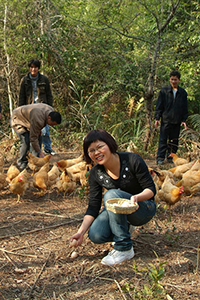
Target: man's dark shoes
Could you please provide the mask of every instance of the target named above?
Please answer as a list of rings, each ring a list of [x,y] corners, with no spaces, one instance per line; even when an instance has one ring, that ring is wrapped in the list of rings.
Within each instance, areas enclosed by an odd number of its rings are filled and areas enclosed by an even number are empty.
[[[157,162],[158,165],[163,165],[164,164],[164,160],[158,159]]]
[[[25,163],[21,163],[23,164],[18,165],[18,169],[21,171],[22,171],[26,168],[27,164]]]
[[[167,157],[167,162],[169,163],[173,163],[173,158],[171,157]]]
[[[54,150],[44,149],[44,152],[47,154],[56,155],[56,152]]]

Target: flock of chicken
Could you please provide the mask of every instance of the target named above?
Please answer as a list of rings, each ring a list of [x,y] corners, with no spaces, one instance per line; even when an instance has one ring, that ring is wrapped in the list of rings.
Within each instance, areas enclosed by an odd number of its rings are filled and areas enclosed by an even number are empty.
[[[89,173],[89,171],[92,166],[87,164],[83,159],[83,155],[82,154],[77,158],[57,161],[50,169],[50,161],[51,155],[47,155],[43,158],[39,158],[34,156],[30,153],[28,153],[28,166],[32,171],[32,173],[28,172],[26,168],[22,172],[13,164],[9,167],[5,177],[4,170],[4,159],[1,155],[0,160],[0,190],[8,186],[11,192],[17,195],[17,201],[19,202],[21,197],[30,186],[31,185],[39,190],[41,194],[47,191],[55,188],[59,191],[65,193],[72,193],[76,189],[78,181],[82,186],[87,186],[87,180]]]
[[[31,185],[39,190],[41,194],[49,190],[56,189],[61,192],[69,194],[73,192],[76,188],[78,183],[87,188],[89,172],[92,167],[92,165],[87,164],[83,159],[82,153],[79,157],[73,159],[59,160],[50,168],[50,161],[51,155],[47,155],[43,158],[38,158],[29,153],[28,154],[28,167],[32,170],[32,174],[25,169],[21,173],[16,166],[12,164],[8,169],[6,175],[4,173],[4,160],[2,156],[0,156],[0,190],[6,188],[8,185],[11,192],[16,194],[19,202],[20,196],[23,195],[27,188]],[[155,198],[156,202],[165,201],[169,206],[173,205],[180,200],[183,194],[191,196],[190,195],[200,192],[200,163],[198,159],[194,161],[189,162],[185,159],[179,157],[175,154],[171,153],[172,158],[175,166],[167,170],[155,170],[149,167],[149,170],[155,183],[157,191]]]
[[[154,170],[149,168],[150,173],[151,173],[155,183],[157,191],[155,198],[156,202],[160,202],[160,200],[165,201],[169,206],[173,205],[178,202],[183,194],[188,195],[186,196],[191,196],[196,193],[200,192],[200,163],[198,159],[194,161],[188,162],[186,159],[178,157],[176,154],[172,153],[169,155],[173,158],[174,167],[167,170]]]

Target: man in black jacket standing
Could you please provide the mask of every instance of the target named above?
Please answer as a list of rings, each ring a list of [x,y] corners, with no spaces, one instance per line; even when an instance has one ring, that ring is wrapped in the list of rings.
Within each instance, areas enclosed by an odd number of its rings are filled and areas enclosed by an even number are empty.
[[[23,78],[20,85],[19,100],[19,106],[36,103],[43,103],[47,104],[51,106],[53,105],[53,98],[51,90],[50,85],[49,79],[44,75],[39,72],[40,66],[40,61],[37,59],[32,59],[28,62],[29,72],[26,76],[23,77]],[[42,142],[44,146],[44,152],[53,155],[57,154],[56,153],[51,147],[51,141],[48,123],[42,130]]]
[[[170,85],[161,89],[158,98],[155,111],[155,129],[158,125],[162,125],[160,127],[159,144],[157,154],[157,164],[162,165],[165,159],[166,153],[168,162],[172,162],[172,157],[169,157],[170,153],[176,153],[178,149],[178,143],[180,131],[180,126],[183,125],[185,130],[187,129],[186,120],[188,116],[188,112],[187,93],[183,88],[179,87],[180,78],[181,76],[179,72],[175,70],[170,73]]]

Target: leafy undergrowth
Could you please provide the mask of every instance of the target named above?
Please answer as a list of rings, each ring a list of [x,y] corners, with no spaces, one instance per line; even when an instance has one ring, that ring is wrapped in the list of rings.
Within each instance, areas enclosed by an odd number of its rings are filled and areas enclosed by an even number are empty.
[[[12,194],[7,187],[0,194],[0,280],[0,299],[53,299],[100,299],[104,300],[119,299],[174,299],[179,300],[200,299],[199,256],[199,239],[200,203],[198,195],[189,198],[185,196],[169,210],[164,202],[159,204],[157,213],[153,220],[144,226],[136,228],[132,235],[135,256],[132,260],[113,267],[101,265],[100,261],[112,248],[112,244],[94,245],[86,236],[82,245],[76,249],[78,256],[72,260],[71,255],[74,250],[68,247],[69,243],[69,237],[76,232],[81,222],[87,206],[87,197],[78,185],[77,190],[71,195],[63,195],[54,190],[40,197],[36,188],[30,187],[22,197],[20,203],[16,203],[16,195]],[[53,158],[52,162],[62,158],[69,158],[76,153],[60,153]],[[147,161],[149,167],[153,162]]]

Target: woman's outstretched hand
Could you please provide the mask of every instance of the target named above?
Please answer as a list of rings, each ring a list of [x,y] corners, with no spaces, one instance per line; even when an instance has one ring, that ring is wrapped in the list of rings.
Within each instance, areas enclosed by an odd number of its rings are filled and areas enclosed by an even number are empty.
[[[81,233],[77,233],[71,237],[69,242],[70,242],[69,248],[70,247],[77,247],[81,245],[83,241],[83,235],[79,234]]]

